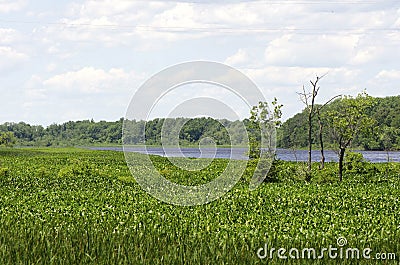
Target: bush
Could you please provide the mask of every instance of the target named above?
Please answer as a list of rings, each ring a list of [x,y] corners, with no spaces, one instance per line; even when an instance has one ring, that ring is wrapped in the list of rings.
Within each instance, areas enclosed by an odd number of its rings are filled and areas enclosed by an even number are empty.
[[[9,169],[8,168],[4,168],[0,167],[0,177],[7,177],[9,174]]]
[[[362,173],[364,170],[366,161],[361,153],[351,152],[347,152],[349,153],[346,153],[344,161],[344,168],[347,172],[352,173]]]
[[[345,173],[355,175],[362,175],[364,179],[365,180],[366,180],[372,177],[376,177],[376,175],[381,173],[377,166],[373,163],[366,161],[361,153],[352,152],[348,152],[345,157],[344,166]]]
[[[265,180],[267,182],[295,181],[300,179],[301,177],[300,167],[298,163],[285,161],[277,159],[276,158],[273,162]]]
[[[324,183],[334,183],[338,181],[337,170],[337,164],[334,162],[327,162],[329,163],[325,163],[324,169],[320,169],[315,167],[313,169],[312,178],[312,182],[323,184]]]
[[[43,178],[41,177],[47,177],[51,175],[52,174],[51,170],[47,169],[47,168],[43,166],[41,167],[35,171],[35,176]]]
[[[93,176],[95,172],[94,167],[91,165],[87,163],[77,160],[72,160],[68,165],[60,169],[59,174],[58,172],[58,177],[82,177]]]

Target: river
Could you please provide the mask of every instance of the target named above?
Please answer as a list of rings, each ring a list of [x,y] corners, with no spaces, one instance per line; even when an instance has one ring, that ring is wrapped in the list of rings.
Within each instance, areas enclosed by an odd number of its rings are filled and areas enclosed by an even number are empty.
[[[134,152],[171,157],[182,157],[205,158],[229,158],[239,160],[244,160],[248,158],[245,155],[246,148],[223,148],[219,147],[215,150],[214,148],[201,148],[203,149],[185,147],[180,149],[176,148],[148,147],[125,147],[125,150],[129,152]],[[308,157],[308,150],[299,150],[277,149],[276,154],[279,159],[287,161],[307,161]],[[362,153],[365,159],[371,162],[387,162],[387,153],[384,151],[356,151]],[[337,153],[331,150],[326,150],[325,152],[326,162],[337,161],[338,159]],[[86,147],[93,150],[123,151],[122,147]],[[389,153],[390,161],[396,162],[400,162],[400,151],[393,151]],[[320,151],[314,150],[312,153],[312,161],[321,161]]]

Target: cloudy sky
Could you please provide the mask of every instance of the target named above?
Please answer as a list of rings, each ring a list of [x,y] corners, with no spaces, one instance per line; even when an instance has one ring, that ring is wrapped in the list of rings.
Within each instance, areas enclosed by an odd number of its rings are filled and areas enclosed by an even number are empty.
[[[400,1],[343,0],[333,1],[307,0],[235,1],[138,1],[134,0],[78,1],[56,1],[0,0],[0,123],[8,121],[47,125],[72,120],[92,119],[99,120],[116,120],[124,116],[128,105],[136,90],[150,77],[169,66],[188,61],[201,60],[225,63],[248,75],[262,91],[266,99],[270,101],[275,97],[284,105],[284,119],[288,118],[303,108],[296,93],[318,75],[327,75],[320,81],[321,89],[318,102],[322,102],[337,94],[356,94],[364,89],[373,96],[399,95],[400,86]],[[198,96],[230,98],[221,88],[198,87]],[[175,104],[188,99],[184,93],[172,93],[167,102],[175,99]],[[169,104],[164,104],[154,116],[166,114],[172,110],[162,109]],[[234,107],[238,104],[233,100],[229,103]],[[241,116],[245,116],[247,112],[242,110]]]

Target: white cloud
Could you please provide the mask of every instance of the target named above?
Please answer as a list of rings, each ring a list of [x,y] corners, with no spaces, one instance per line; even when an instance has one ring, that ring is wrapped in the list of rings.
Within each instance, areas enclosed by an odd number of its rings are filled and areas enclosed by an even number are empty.
[[[88,0],[81,3],[75,3],[71,4],[68,10],[68,15],[73,16],[89,17],[92,16],[96,17],[101,16],[112,16],[120,14],[124,14],[127,12],[132,10],[132,8],[143,6],[145,6],[139,3],[141,2],[124,0],[123,1],[119,0],[104,0],[102,1]]]
[[[98,1],[88,0],[81,3],[74,3],[70,5],[65,17],[59,19],[56,24],[46,26],[42,34],[49,36],[53,36],[54,39],[65,40],[73,42],[90,43],[95,42],[100,43],[106,47],[122,45],[128,45],[137,42],[137,37],[152,37],[154,28],[150,25],[155,19],[156,15],[163,12],[167,6],[173,6],[173,3],[138,1],[120,1],[112,0]]]
[[[400,27],[400,7],[397,11],[397,15],[398,17],[393,26],[396,28],[396,27]]]
[[[236,53],[231,56],[230,56],[225,60],[225,64],[231,65],[235,65],[235,66],[243,64],[247,62],[249,58],[247,52],[243,49],[239,49]]]
[[[17,11],[21,9],[25,6],[26,2],[25,0],[16,0],[12,1],[4,0],[0,0],[0,13],[7,13],[13,11]]]
[[[122,44],[137,43],[138,37],[142,42],[159,40],[173,42],[180,40],[192,40],[210,36],[251,34],[257,36],[274,33],[317,34],[334,34],[341,32],[345,35],[353,31],[364,32],[373,27],[390,27],[398,17],[394,11],[383,5],[374,7],[379,9],[373,11],[360,9],[360,6],[367,7],[362,2],[357,6],[350,3],[327,5],[320,2],[304,5],[291,1],[277,2],[251,1],[241,3],[236,1],[218,2],[177,2],[169,1],[165,2],[157,1],[124,1],[110,0],[100,1],[88,0],[81,3],[71,4],[66,16],[58,21],[66,26],[57,25],[49,27],[48,33],[70,41],[97,41],[106,46],[113,46]],[[352,7],[359,7],[358,11]],[[161,44],[156,48],[162,48]]]
[[[62,122],[70,120],[87,119],[92,118],[114,120],[124,116],[127,105],[135,90],[143,80],[143,75],[132,71],[127,71],[121,68],[112,68],[107,70],[99,68],[89,67],[85,67],[78,70],[61,73],[47,78],[44,78],[38,75],[33,75],[28,82],[25,83],[24,102],[23,104],[24,118],[33,121],[42,120],[41,123],[47,125],[55,121]]]
[[[12,68],[28,59],[28,57],[26,54],[19,52],[16,50],[10,47],[6,46],[0,46],[0,59],[1,57],[0,64],[0,70],[4,71],[4,70]]]
[[[56,70],[57,68],[57,64],[53,63],[51,63],[46,66],[46,70],[49,72],[52,72]]]
[[[352,69],[341,67],[336,68],[322,67],[292,67],[271,66],[255,69],[247,69],[243,72],[265,88],[272,89],[275,87],[287,87],[300,88],[304,84],[308,84],[310,80],[318,76],[326,75],[324,78],[324,83],[338,83],[338,79],[342,83],[354,82],[358,77],[359,71]]]
[[[71,118],[110,117],[119,118],[134,90],[144,79],[140,72],[157,72],[165,67],[184,61],[205,60],[224,62],[234,66],[251,77],[269,98],[276,96],[284,102],[286,117],[292,115],[302,107],[295,93],[317,75],[328,74],[322,81],[321,100],[338,93],[354,93],[366,87],[371,94],[398,94],[398,71],[400,36],[400,11],[398,1],[342,1],[331,3],[320,1],[308,1],[301,3],[297,1],[243,1],[233,0],[211,1],[161,1],[97,0],[53,1],[26,5],[26,10],[22,10],[24,1],[0,1],[0,12],[9,12],[3,16],[7,26],[0,27],[0,48],[1,92],[9,102],[23,101],[29,120],[57,122],[60,117]],[[1,119],[6,119],[10,109],[3,106]],[[25,87],[24,97],[15,89]],[[15,107],[15,118],[22,104]]]
[[[14,29],[10,28],[0,28],[0,44],[4,45],[8,45],[12,43],[13,43],[21,38],[20,34]]]
[[[368,88],[369,93],[370,91],[372,96],[378,96],[382,97],[394,95],[399,95],[400,70],[398,68],[396,69],[385,69],[381,70],[375,74],[376,75],[371,78],[369,78],[368,83],[368,87],[375,88],[371,90],[369,89]]]
[[[358,40],[358,36],[319,35],[317,36],[286,34],[270,42],[269,46],[265,49],[265,59],[268,65],[287,66],[299,66],[316,67],[339,66],[347,63],[353,52]]]
[[[29,57],[23,49],[20,44],[23,39],[21,35],[17,30],[10,28],[0,28],[0,70],[4,71],[6,70],[13,69],[17,66],[24,62],[26,62]]]
[[[362,48],[357,51],[355,55],[350,61],[351,64],[365,64],[369,62],[378,57],[381,51],[381,49],[377,47],[373,46],[369,46],[371,47]]]
[[[121,89],[126,89],[135,85],[134,83],[129,83],[132,81],[137,81],[140,77],[136,74],[132,72],[130,73],[123,70],[124,69],[112,68],[108,71],[101,69],[97,69],[93,67],[85,67],[77,71],[72,71],[56,75],[43,81],[43,85],[56,90],[75,91],[86,94],[89,93],[101,93],[113,91],[121,91]]]
[[[399,80],[400,78],[400,70],[381,70],[376,76],[376,78],[382,80],[387,80],[385,81],[396,79],[394,80]]]

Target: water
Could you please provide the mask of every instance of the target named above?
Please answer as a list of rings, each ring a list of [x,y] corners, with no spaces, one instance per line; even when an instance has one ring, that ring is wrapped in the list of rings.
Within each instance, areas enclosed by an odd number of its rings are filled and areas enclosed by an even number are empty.
[[[182,157],[205,158],[229,158],[239,160],[244,160],[248,158],[245,156],[246,148],[217,148],[216,150],[213,148],[202,148],[201,151],[197,148],[172,148],[152,147],[126,147],[125,150],[133,152],[171,157]],[[276,154],[279,159],[287,161],[307,161],[308,157],[308,150],[297,150],[277,149]],[[362,153],[365,159],[371,162],[387,162],[387,153],[384,151],[356,151]],[[331,150],[326,150],[325,153],[326,162],[338,161],[337,153]],[[123,151],[122,147],[89,147],[89,149],[96,150]],[[390,160],[394,162],[400,162],[400,152],[397,151],[389,152]],[[320,161],[321,158],[319,150],[312,151],[312,161]]]

